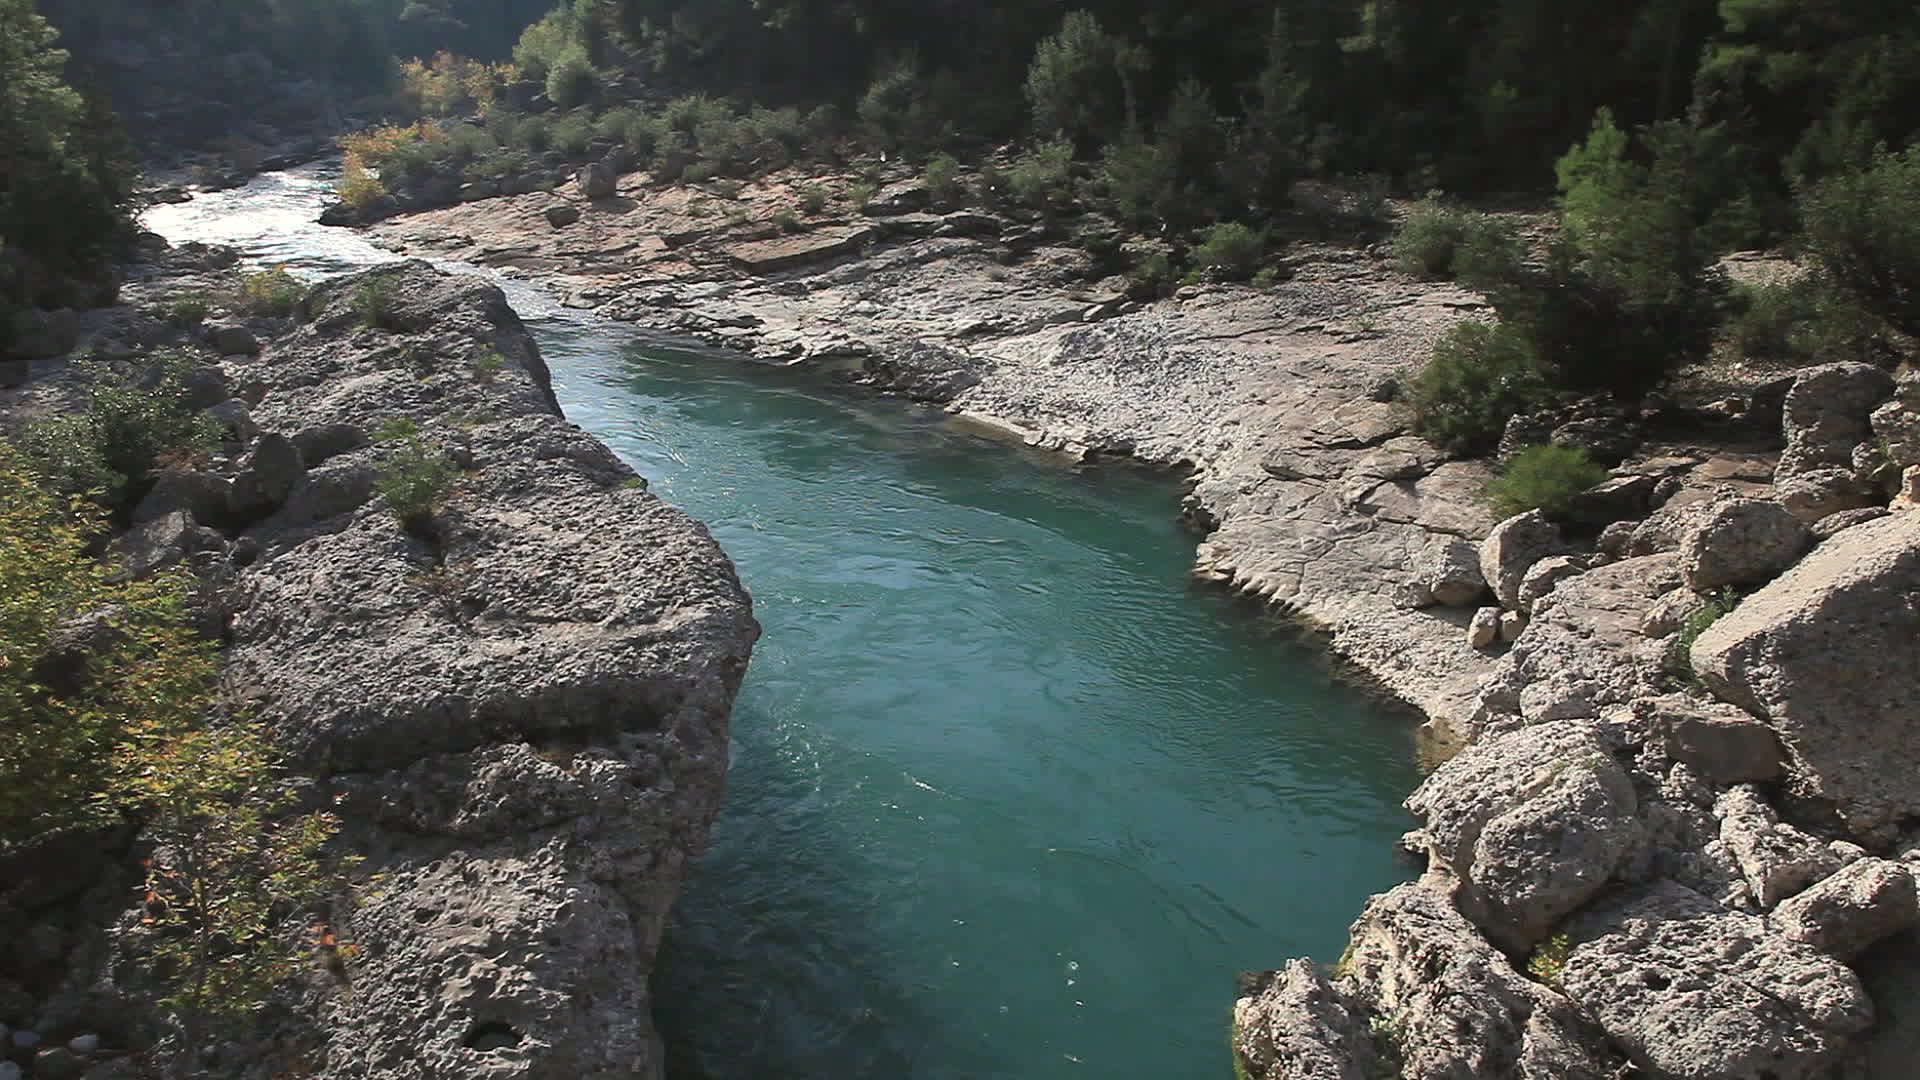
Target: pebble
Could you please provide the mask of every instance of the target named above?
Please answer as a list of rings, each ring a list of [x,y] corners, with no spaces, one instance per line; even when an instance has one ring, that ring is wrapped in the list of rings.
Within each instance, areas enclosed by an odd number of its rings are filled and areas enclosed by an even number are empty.
[[[67,1044],[67,1048],[71,1051],[78,1054],[92,1054],[98,1051],[101,1045],[101,1037],[96,1034],[83,1034],[70,1039]]]
[[[18,1050],[30,1050],[38,1046],[41,1040],[40,1034],[26,1030],[13,1031],[11,1038],[12,1046]]]

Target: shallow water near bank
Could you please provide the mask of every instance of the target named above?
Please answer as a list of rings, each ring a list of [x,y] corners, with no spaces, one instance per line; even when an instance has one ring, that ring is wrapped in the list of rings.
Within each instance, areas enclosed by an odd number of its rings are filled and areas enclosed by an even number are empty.
[[[563,408],[648,478],[655,492],[707,522],[738,566],[766,630],[736,707],[729,796],[709,851],[692,874],[654,976],[657,1014],[676,1080],[743,1077],[1229,1077],[1226,1031],[1236,972],[1304,954],[1331,961],[1364,897],[1405,877],[1391,844],[1408,822],[1397,805],[1416,780],[1409,718],[1336,681],[1319,653],[1217,592],[1187,582],[1194,538],[1175,523],[1176,479],[1120,467],[1078,468],[955,431],[940,412],[849,395],[810,376],[642,342],[621,326],[564,315],[535,290],[510,289],[545,351]],[[354,234],[307,224],[318,210],[319,178],[306,171],[150,214],[148,225],[175,240],[221,241],[308,274],[333,273],[387,259]]]

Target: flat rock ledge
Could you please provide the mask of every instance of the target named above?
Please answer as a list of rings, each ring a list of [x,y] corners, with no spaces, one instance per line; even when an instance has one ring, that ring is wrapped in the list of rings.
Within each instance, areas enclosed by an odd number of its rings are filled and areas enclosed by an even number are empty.
[[[649,970],[688,861],[704,849],[724,789],[729,713],[759,630],[730,562],[702,525],[651,495],[631,470],[559,414],[540,353],[495,285],[412,262],[323,284],[297,320],[254,320],[258,354],[203,355],[194,377],[228,403],[229,445],[210,462],[167,475],[136,513],[126,557],[189,564],[202,576],[212,631],[224,640],[223,703],[264,718],[296,764],[301,801],[339,814],[343,846],[362,857],[354,903],[338,905],[332,924],[344,962],[315,965],[236,1041],[184,1046],[153,1019],[138,967],[117,956],[107,927],[68,929],[76,949],[28,991],[0,978],[0,1006],[17,1028],[105,1031],[109,1045],[159,1045],[169,1076],[588,1080],[661,1077],[664,1054],[652,1026]],[[407,421],[460,468],[453,492],[428,529],[405,530],[375,490],[375,474],[396,444],[380,435],[397,421]],[[94,352],[132,357],[160,330],[129,307],[91,314]],[[354,303],[374,277],[388,284],[381,329],[366,326]],[[125,911],[89,893],[39,902],[44,909]],[[14,404],[26,409],[58,399],[55,378]]]

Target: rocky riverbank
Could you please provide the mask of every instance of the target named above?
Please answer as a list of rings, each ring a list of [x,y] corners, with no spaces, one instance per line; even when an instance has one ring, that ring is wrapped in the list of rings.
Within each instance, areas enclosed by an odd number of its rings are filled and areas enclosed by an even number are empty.
[[[189,248],[137,266],[120,306],[79,315],[73,344],[96,364],[44,357],[2,402],[9,425],[67,406],[91,378],[139,375],[158,348],[182,349],[192,359],[188,394],[224,427],[226,442],[210,459],[165,470],[113,547],[132,574],[183,563],[201,580],[196,618],[222,646],[221,707],[260,716],[293,761],[301,804],[336,812],[360,882],[311,970],[234,1040],[185,1045],[155,1018],[153,989],[132,961],[133,839],[110,837],[100,849],[10,852],[1,906],[0,1019],[56,1050],[21,1043],[31,1076],[624,1077],[661,1075],[662,1055],[649,1018],[648,970],[688,859],[702,850],[722,795],[729,711],[758,629],[730,563],[701,525],[651,496],[630,469],[559,415],[539,351],[495,286],[411,263],[321,285],[290,320],[216,313],[216,324],[184,331],[155,314],[162,301],[187,289],[228,295],[218,253]],[[457,486],[428,536],[403,527],[375,491],[376,474],[393,449],[376,436],[395,421],[409,421],[460,468]],[[355,302],[374,276],[386,283],[378,320]],[[80,1062],[58,1043],[83,1032],[105,1049]]]
[[[1487,463],[1450,460],[1411,432],[1395,391],[1441,331],[1484,306],[1472,293],[1399,278],[1375,251],[1307,244],[1291,257],[1292,279],[1267,288],[1184,286],[1170,300],[1133,301],[1052,223],[930,209],[925,189],[898,183],[858,208],[840,196],[802,222],[808,177],[709,193],[588,170],[574,190],[493,198],[392,220],[372,232],[384,245],[523,270],[614,317],[944,405],[961,421],[1076,456],[1115,454],[1192,470],[1186,512],[1203,531],[1195,571],[1297,613],[1328,630],[1332,648],[1424,712],[1441,740],[1465,748],[1409,798],[1424,877],[1374,900],[1354,925],[1349,953],[1328,971],[1303,961],[1248,979],[1233,1024],[1239,1064],[1259,1077],[1733,1077],[1755,1079],[1906,1076],[1912,1054],[1916,903],[1911,676],[1917,530],[1901,470],[1920,464],[1920,382],[1849,364],[1748,382],[1734,393],[1631,413],[1597,403],[1513,421],[1508,441],[1578,444],[1618,468],[1579,502],[1566,531],[1533,514],[1496,523],[1480,499]]]

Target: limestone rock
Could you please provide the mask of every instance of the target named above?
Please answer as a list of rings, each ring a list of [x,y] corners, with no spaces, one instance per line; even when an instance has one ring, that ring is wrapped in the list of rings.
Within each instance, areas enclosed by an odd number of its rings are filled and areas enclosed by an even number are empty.
[[[1874,410],[1870,417],[1870,426],[1876,440],[1887,447],[1887,458],[1894,467],[1903,468],[1920,463],[1920,373],[1905,370],[1895,380],[1895,398]]]
[[[206,410],[208,418],[218,425],[221,434],[227,441],[243,443],[250,442],[258,433],[257,425],[252,421],[250,409],[242,399],[231,398]]]
[[[1535,717],[1596,714],[1603,708],[1662,693],[1667,679],[1666,647],[1637,633],[1644,612],[1655,599],[1681,584],[1675,555],[1663,554],[1614,562],[1566,580],[1537,602],[1525,633],[1482,685],[1468,729],[1501,715],[1521,714],[1523,693]]]
[[[220,680],[223,702],[261,716],[297,771],[324,775],[345,847],[367,857],[363,872],[383,875],[381,888],[336,916],[341,939],[359,942],[351,990],[311,1004],[309,1030],[259,1032],[311,1047],[320,1080],[535,1076],[659,1078],[663,1066],[646,977],[688,861],[704,847],[724,786],[728,715],[757,630],[734,570],[702,525],[624,481],[632,472],[590,436],[569,426],[551,401],[545,364],[497,286],[411,263],[385,268],[410,328],[369,342],[349,313],[356,276],[320,284],[312,301],[318,316],[275,340],[256,417],[270,432],[343,424],[363,430],[402,417],[430,427],[461,411],[493,415],[467,435],[468,472],[434,551],[369,506],[315,518],[366,493],[373,454],[349,450],[293,486],[286,505],[242,535],[254,554],[225,591],[234,615]],[[450,380],[429,397],[408,370],[380,368],[373,350],[445,341],[496,348],[530,379]],[[238,1061],[267,1061],[268,1046],[245,1045]],[[315,504],[328,491],[343,503]]]
[[[863,213],[872,216],[885,216],[907,214],[926,209],[931,203],[931,192],[924,180],[910,179],[889,184],[876,192],[861,209]]]
[[[1497,525],[1480,547],[1480,566],[1484,578],[1504,606],[1512,609],[1518,605],[1520,587],[1528,570],[1542,559],[1559,554],[1566,549],[1559,530],[1540,510],[1533,510],[1508,519]]]
[[[1239,997],[1233,1009],[1233,1047],[1248,1075],[1256,1080],[1374,1080],[1375,1056],[1368,1023],[1354,1012],[1311,960],[1295,959],[1279,972],[1269,973],[1256,992]]]
[[[1705,593],[1729,585],[1751,585],[1763,583],[1787,568],[1810,546],[1811,536],[1805,525],[1777,502],[1753,499],[1731,499],[1718,502],[1685,533],[1680,544],[1681,568],[1688,587]]]
[[[306,465],[298,449],[287,436],[269,433],[260,437],[243,462],[230,490],[229,507],[236,518],[247,522],[265,516],[285,503],[297,484],[305,477]]]
[[[1679,694],[1634,701],[1634,714],[1648,721],[1654,730],[1663,733],[1668,755],[1717,786],[1777,780],[1783,772],[1785,755],[1773,730],[1735,707]]]
[[[1629,557],[1639,557],[1679,550],[1683,538],[1696,529],[1700,522],[1712,513],[1720,499],[1706,499],[1687,502],[1676,502],[1661,507],[1636,526],[1622,553]]]
[[[1501,611],[1498,607],[1483,607],[1476,611],[1469,624],[1467,631],[1467,639],[1470,647],[1477,650],[1484,650],[1492,647],[1499,640]]]
[[[302,427],[291,437],[294,445],[309,468],[315,468],[332,458],[369,445],[368,435],[361,426],[349,423],[329,423]]]
[[[1870,418],[1873,411],[1894,393],[1893,377],[1871,364],[1845,362],[1809,368],[1799,373],[1784,403],[1784,427],[1787,443],[1776,472],[1776,481],[1825,467],[1850,468],[1852,448],[1871,434]]]
[[[1523,576],[1517,595],[1518,611],[1530,614],[1537,600],[1551,592],[1560,582],[1584,572],[1587,568],[1585,561],[1571,556],[1554,556],[1537,561]]]
[[[224,543],[220,535],[194,523],[184,511],[174,511],[137,527],[119,538],[114,546],[125,569],[133,578],[145,577],[162,568],[177,564],[195,552],[218,549]]]
[[[1643,836],[1634,788],[1588,720],[1543,723],[1475,744],[1437,769],[1407,800],[1407,809],[1424,822],[1430,873],[1458,882],[1459,907],[1498,945],[1512,952],[1524,951],[1546,937],[1561,920],[1601,890]]]
[[[1503,611],[1499,617],[1498,624],[1498,631],[1501,642],[1510,644],[1518,640],[1528,625],[1528,616],[1523,611]]]
[[[543,213],[549,224],[554,228],[563,228],[579,221],[581,216],[579,208],[570,203],[559,203],[548,207]]]
[[[1842,511],[1826,516],[1810,526],[1810,531],[1817,541],[1826,540],[1846,529],[1888,516],[1890,512],[1886,507],[1871,507],[1862,509]]]
[[[1567,519],[1578,524],[1598,528],[1625,521],[1637,522],[1649,512],[1653,493],[1660,477],[1648,474],[1612,477],[1576,495],[1566,513]]]
[[[1776,486],[1775,497],[1788,512],[1804,523],[1811,525],[1835,513],[1866,508],[1876,501],[1855,479],[1850,468],[1823,468],[1794,473]]]
[[[1778,906],[1768,919],[1775,931],[1842,959],[1850,959],[1877,942],[1920,922],[1920,903],[1912,870],[1901,862],[1884,859],[1859,859]]]
[[[582,197],[591,200],[610,198],[617,192],[618,177],[614,170],[603,162],[592,162],[577,172],[575,179],[577,188]]]
[[[1640,1068],[1654,1075],[1721,1080],[1825,1080],[1846,1053],[1850,1041],[1873,1025],[1873,1005],[1854,972],[1811,947],[1768,932],[1762,919],[1727,910],[1673,882],[1659,882],[1576,917],[1568,932],[1575,945],[1560,977],[1567,994],[1599,1022]]]
[[[224,356],[241,355],[254,355],[260,353],[261,345],[253,332],[243,325],[233,324],[222,324],[209,327],[207,334],[209,342],[217,352]]]
[[[155,474],[153,486],[134,509],[132,520],[136,525],[153,521],[178,511],[185,511],[195,521],[204,525],[219,525],[228,517],[231,481],[214,473],[182,468],[165,468]]]
[[[1663,638],[1680,630],[1689,618],[1706,607],[1707,599],[1691,589],[1683,587],[1665,593],[1648,606],[1641,618],[1638,628],[1641,634],[1650,638]]]
[[[728,257],[743,269],[755,274],[767,274],[786,270],[809,263],[840,257],[860,251],[870,241],[878,237],[878,232],[870,224],[835,228],[823,228],[803,234],[735,244],[725,249]]]
[[[1372,899],[1353,926],[1347,965],[1356,992],[1371,1004],[1383,1033],[1394,1043],[1402,1061],[1401,1076],[1421,1080],[1473,1077],[1488,1080],[1609,1080],[1619,1065],[1571,1002],[1554,991],[1521,975],[1440,893],[1417,885],[1403,885]]]
[[[1706,630],[1691,648],[1692,667],[1712,693],[1769,721],[1795,763],[1796,780],[1806,794],[1831,800],[1854,831],[1869,837],[1920,811],[1920,668],[1913,663],[1920,640],[1920,515],[1896,515],[1850,528],[1823,543],[1793,569],[1752,595]]]
[[[1900,512],[1908,511],[1920,505],[1920,465],[1913,465],[1903,470],[1898,491],[1888,507],[1889,511]]]
[[[1738,786],[1721,795],[1713,809],[1721,823],[1720,838],[1735,859],[1763,911],[1841,868],[1841,858],[1817,839],[1784,821],[1748,786]]]
[[[1464,541],[1452,541],[1433,546],[1416,570],[1416,580],[1426,587],[1434,603],[1444,607],[1466,607],[1474,604],[1487,592],[1487,583],[1479,564],[1478,551],[1473,545]]]
[[[1598,551],[1613,559],[1624,558],[1640,521],[1615,521],[1604,527],[1596,540],[1595,546]]]

